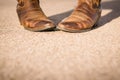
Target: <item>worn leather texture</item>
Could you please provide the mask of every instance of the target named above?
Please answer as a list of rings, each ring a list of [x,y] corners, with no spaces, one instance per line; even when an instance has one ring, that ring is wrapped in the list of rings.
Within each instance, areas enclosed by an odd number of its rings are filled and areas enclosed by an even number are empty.
[[[39,0],[18,0],[17,8],[17,12],[19,20],[21,24],[22,25],[27,29],[33,31],[42,31],[48,29],[54,28],[55,26],[53,22],[47,18],[47,17],[42,10],[39,4]]]
[[[81,32],[79,31],[89,29],[91,28],[95,25],[96,25],[101,15],[101,4],[100,6],[101,2],[100,0],[78,0],[78,4],[77,6],[69,17],[65,18],[58,26],[58,28],[66,31],[73,32]]]

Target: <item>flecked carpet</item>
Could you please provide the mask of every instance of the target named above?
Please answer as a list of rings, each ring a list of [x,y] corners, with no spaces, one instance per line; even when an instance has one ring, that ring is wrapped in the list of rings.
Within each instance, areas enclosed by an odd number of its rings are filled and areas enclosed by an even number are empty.
[[[120,80],[120,5],[120,0],[103,0],[102,3],[103,12],[102,10],[102,16],[99,22],[99,25],[93,29],[93,30],[80,33],[69,33],[60,31],[38,32],[32,32],[25,30],[21,25],[20,27],[16,12],[16,7],[17,1],[15,0],[0,0],[0,80]],[[41,5],[43,9],[47,16],[49,16],[56,24],[71,13],[72,9],[77,5],[75,5],[76,1],[74,0],[41,0]]]

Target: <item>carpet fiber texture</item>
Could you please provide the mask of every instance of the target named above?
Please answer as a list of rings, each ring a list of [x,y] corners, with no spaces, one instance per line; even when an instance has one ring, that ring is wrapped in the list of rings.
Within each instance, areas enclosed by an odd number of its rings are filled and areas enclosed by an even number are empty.
[[[120,80],[120,9],[119,4],[120,6],[120,0],[103,0],[102,3],[102,16],[99,22],[99,25],[93,29],[93,30],[80,33],[69,33],[60,31],[38,32],[33,32],[25,30],[21,25],[20,27],[16,11],[16,7],[17,1],[15,0],[0,0],[0,80]],[[72,9],[77,5],[74,4],[76,4],[75,0],[41,0],[41,5],[46,15],[56,23],[56,24],[71,13]]]

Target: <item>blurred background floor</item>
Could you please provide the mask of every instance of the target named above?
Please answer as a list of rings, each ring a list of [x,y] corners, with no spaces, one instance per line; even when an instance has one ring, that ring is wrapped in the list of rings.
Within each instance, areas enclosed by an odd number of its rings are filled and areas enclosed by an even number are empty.
[[[20,27],[16,12],[16,7],[17,1],[13,0],[0,0],[0,80],[119,80],[120,78],[120,9],[119,4],[120,6],[120,0],[103,0],[102,3],[103,12],[102,10],[102,16],[97,27],[90,31],[81,33],[69,33],[60,31],[42,32],[32,32],[25,30],[21,25]],[[77,1],[73,0],[41,0],[41,5],[43,9],[47,16],[51,18],[56,24],[64,18],[69,15],[75,6]]]

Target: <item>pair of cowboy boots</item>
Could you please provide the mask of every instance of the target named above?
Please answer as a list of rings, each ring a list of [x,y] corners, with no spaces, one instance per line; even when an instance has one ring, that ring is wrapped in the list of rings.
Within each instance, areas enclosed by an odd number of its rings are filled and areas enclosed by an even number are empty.
[[[79,32],[84,30],[91,29],[98,21],[101,15],[101,6],[100,4],[101,0],[78,0],[78,4],[77,6],[71,14],[71,15],[63,20],[58,24],[57,29],[64,30],[62,31],[75,32]],[[21,25],[23,25],[25,29],[33,31],[42,31],[47,30],[54,29],[56,25],[55,26],[54,22],[49,19],[48,18],[44,13],[39,5],[39,0],[18,0],[17,9],[18,16],[20,21]]]

